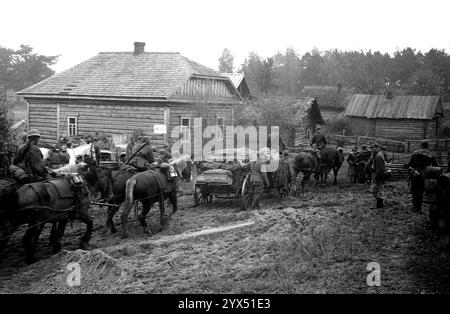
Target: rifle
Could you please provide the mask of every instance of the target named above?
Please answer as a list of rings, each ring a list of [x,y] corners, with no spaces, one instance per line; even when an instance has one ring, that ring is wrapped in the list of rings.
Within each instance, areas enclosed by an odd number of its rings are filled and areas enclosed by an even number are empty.
[[[137,154],[138,153],[148,144],[150,143],[150,139],[146,141],[134,154],[129,157],[125,164],[126,165],[130,164],[129,163]]]

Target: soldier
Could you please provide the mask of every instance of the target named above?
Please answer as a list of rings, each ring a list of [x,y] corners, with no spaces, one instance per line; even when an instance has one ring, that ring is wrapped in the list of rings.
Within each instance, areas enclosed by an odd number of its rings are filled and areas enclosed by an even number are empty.
[[[374,156],[372,165],[373,179],[370,189],[374,196],[377,202],[376,205],[377,208],[384,208],[383,199],[383,191],[384,187],[383,186],[385,179],[385,160],[384,155],[381,150],[377,143],[372,143],[370,146]]]
[[[371,158],[372,154],[372,152],[368,150],[367,149],[367,145],[363,145],[361,146],[362,150],[358,155],[355,162],[356,166],[356,169],[358,177],[360,183],[366,183],[367,181],[366,170],[366,166]],[[368,169],[369,175],[370,173],[370,166]]]
[[[69,164],[70,160],[70,156],[68,152],[67,153],[68,146],[64,145],[62,145],[61,150],[59,153],[61,161],[62,164],[64,165]]]
[[[39,141],[40,137],[38,130],[32,128],[27,135],[27,143],[20,148],[14,160],[14,165],[15,165],[23,169],[29,176],[26,182],[21,182],[24,183],[35,182],[44,180],[48,178],[48,173],[43,160],[43,156],[40,150],[37,145]]]
[[[151,138],[145,135],[142,139],[142,142],[138,143],[133,147],[131,156],[131,160],[129,160],[129,164],[141,171],[147,170],[151,164],[155,162],[150,142]]]
[[[349,166],[348,169],[348,174],[350,179],[352,183],[356,183],[357,182],[358,174],[357,176],[356,162],[358,157],[359,151],[358,153],[358,148],[356,145],[352,150],[352,151],[347,158],[347,162]]]
[[[324,148],[326,146],[327,142],[327,140],[325,134],[323,134],[320,126],[318,126],[317,129],[316,133],[313,136],[311,140],[311,146],[316,149],[320,150]]]
[[[427,166],[438,166],[438,164],[431,152],[428,148],[428,141],[422,141],[421,145],[421,149],[414,151],[409,162],[403,166],[404,168],[408,168],[411,173],[410,180],[411,178],[411,190],[413,206],[412,211],[415,212],[420,212],[422,207],[424,188],[425,178],[424,171]]]
[[[44,160],[44,164],[49,167],[54,169],[55,168],[59,167],[62,163],[61,159],[60,154],[57,148],[53,147],[52,147],[49,152],[49,153],[48,157]]]
[[[251,205],[251,209],[260,209],[259,201],[261,197],[264,190],[264,187],[268,187],[269,185],[267,174],[264,170],[264,163],[262,160],[261,152],[257,152],[257,161],[249,161],[250,173],[250,182],[252,183],[253,191],[253,201]]]
[[[292,184],[295,184],[295,174],[291,163],[289,157],[289,151],[284,151],[282,159],[279,162],[279,166],[275,176],[276,187],[279,191],[281,202],[289,195],[291,188]]]
[[[131,154],[132,154],[132,150],[135,145],[136,144],[135,139],[132,135],[129,139],[129,141],[126,148],[126,157],[129,158],[130,158]]]

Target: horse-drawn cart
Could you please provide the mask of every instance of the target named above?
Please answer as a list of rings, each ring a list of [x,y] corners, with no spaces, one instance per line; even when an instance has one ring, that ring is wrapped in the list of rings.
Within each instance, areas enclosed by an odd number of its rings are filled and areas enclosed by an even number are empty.
[[[249,163],[250,155],[257,154],[249,149],[239,149],[225,150],[218,152],[206,160],[198,163],[197,168],[198,175],[196,179],[194,191],[194,206],[201,204],[211,203],[214,196],[221,198],[233,198],[234,201],[240,199],[240,208],[244,210],[249,208],[253,201],[253,187],[250,181]],[[272,158],[275,154],[278,159],[278,153],[267,151],[267,158]],[[228,156],[234,156],[234,159],[230,161],[219,161],[217,160],[224,160]]]

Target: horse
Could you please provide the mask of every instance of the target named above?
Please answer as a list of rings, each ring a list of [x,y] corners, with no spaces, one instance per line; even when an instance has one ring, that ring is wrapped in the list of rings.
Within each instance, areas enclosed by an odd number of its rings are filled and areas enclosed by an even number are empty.
[[[110,229],[112,233],[116,233],[117,230],[113,221],[113,217],[118,209],[118,205],[122,203],[125,199],[126,182],[136,173],[131,171],[125,170],[111,170],[103,167],[99,167],[96,169],[98,178],[97,184],[94,187],[94,191],[98,191],[100,193],[101,197],[106,203],[115,205],[117,206],[108,206],[107,213],[106,224],[105,226],[106,230]]]
[[[80,248],[84,249],[88,249],[93,227],[93,222],[88,212],[91,200],[87,185],[82,175],[76,173],[72,174],[67,174],[64,179],[57,179],[26,184],[13,191],[8,191],[7,195],[2,194],[1,199],[6,201],[6,203],[1,202],[0,213],[0,252],[6,245],[10,237],[17,229],[21,224],[29,224],[22,241],[25,249],[25,259],[28,264],[34,263],[37,259],[35,255],[35,249],[38,238],[46,223],[52,223],[53,227],[50,238],[53,248],[53,253],[59,252],[61,248],[61,239],[64,233],[68,220],[78,219],[86,224],[86,230],[80,242]],[[85,171],[92,171],[88,169]]]
[[[316,156],[312,153],[308,152],[301,152],[297,155],[296,155],[293,161],[293,167],[296,178],[299,172],[303,172],[303,178],[301,182],[302,190],[302,195],[305,191],[305,185],[309,182],[311,174],[316,173],[316,185],[318,181],[318,175],[319,175],[317,171],[318,167],[318,160]]]
[[[321,183],[326,183],[329,172],[333,169],[334,179],[334,185],[337,185],[337,175],[340,168],[344,160],[344,155],[341,147],[335,148],[325,147],[320,150],[320,161],[319,174],[321,178]]]
[[[145,234],[152,234],[146,223],[146,216],[154,203],[159,201],[161,231],[165,222],[165,213],[164,200],[169,199],[173,208],[171,216],[177,212],[177,182],[168,180],[166,174],[159,170],[149,170],[135,174],[131,178],[126,181],[125,198],[124,202],[120,205],[119,209],[122,213],[121,217],[123,232],[121,237],[126,238],[129,236],[127,226],[128,216],[134,201],[140,201],[143,207],[142,211],[138,218]],[[181,176],[185,181],[189,182],[191,178],[192,159],[187,155],[183,155],[173,159],[168,163],[175,168],[179,178]]]

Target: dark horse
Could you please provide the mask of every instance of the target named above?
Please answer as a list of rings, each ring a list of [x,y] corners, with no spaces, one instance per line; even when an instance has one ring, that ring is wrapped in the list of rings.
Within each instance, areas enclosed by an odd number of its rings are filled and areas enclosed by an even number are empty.
[[[52,223],[55,228],[52,230],[51,239],[53,246],[53,252],[56,253],[61,249],[61,240],[68,220],[77,219],[85,223],[87,227],[80,243],[80,248],[85,249],[89,248],[89,241],[91,237],[93,226],[93,222],[88,213],[91,199],[89,192],[82,176],[78,174],[69,174],[63,179],[58,179],[41,182],[26,184],[13,191],[12,188],[6,191],[2,191],[1,199],[6,201],[1,203],[0,208],[0,252],[6,245],[10,237],[20,225],[27,223],[28,227],[22,240],[25,250],[26,263],[32,263],[36,261],[35,251],[36,243],[43,228],[46,223]]]
[[[133,202],[140,201],[143,207],[142,211],[138,218],[146,234],[152,234],[146,223],[146,216],[154,203],[159,201],[160,213],[160,224],[162,230],[164,223],[165,211],[164,200],[169,199],[173,207],[172,216],[177,210],[177,181],[169,182],[165,173],[158,169],[141,172],[134,175],[126,181],[125,199],[118,209],[122,211],[121,218],[124,238],[128,237],[127,221]],[[174,166],[179,176],[189,182],[191,177],[192,162],[189,156],[185,155],[171,161],[170,164]]]
[[[337,148],[325,147],[320,152],[320,163],[319,172],[321,179],[321,183],[326,183],[329,172],[333,169],[334,179],[334,184],[337,185],[337,175],[340,168],[344,160],[344,156],[342,148]]]
[[[302,193],[306,192],[305,191],[305,186],[309,181],[311,174],[316,173],[316,184],[318,179],[318,171],[317,173],[318,165],[318,160],[316,156],[312,153],[308,152],[301,152],[295,156],[293,163],[293,167],[296,178],[299,172],[303,172],[303,178],[301,182],[302,189]]]
[[[107,204],[111,204],[114,206],[107,206],[106,231],[110,229],[112,233],[116,233],[117,230],[113,221],[113,216],[117,211],[119,206],[125,199],[126,182],[136,173],[128,170],[111,170],[103,167],[99,167],[96,169],[98,177],[98,181],[93,190],[100,192],[102,198]]]

